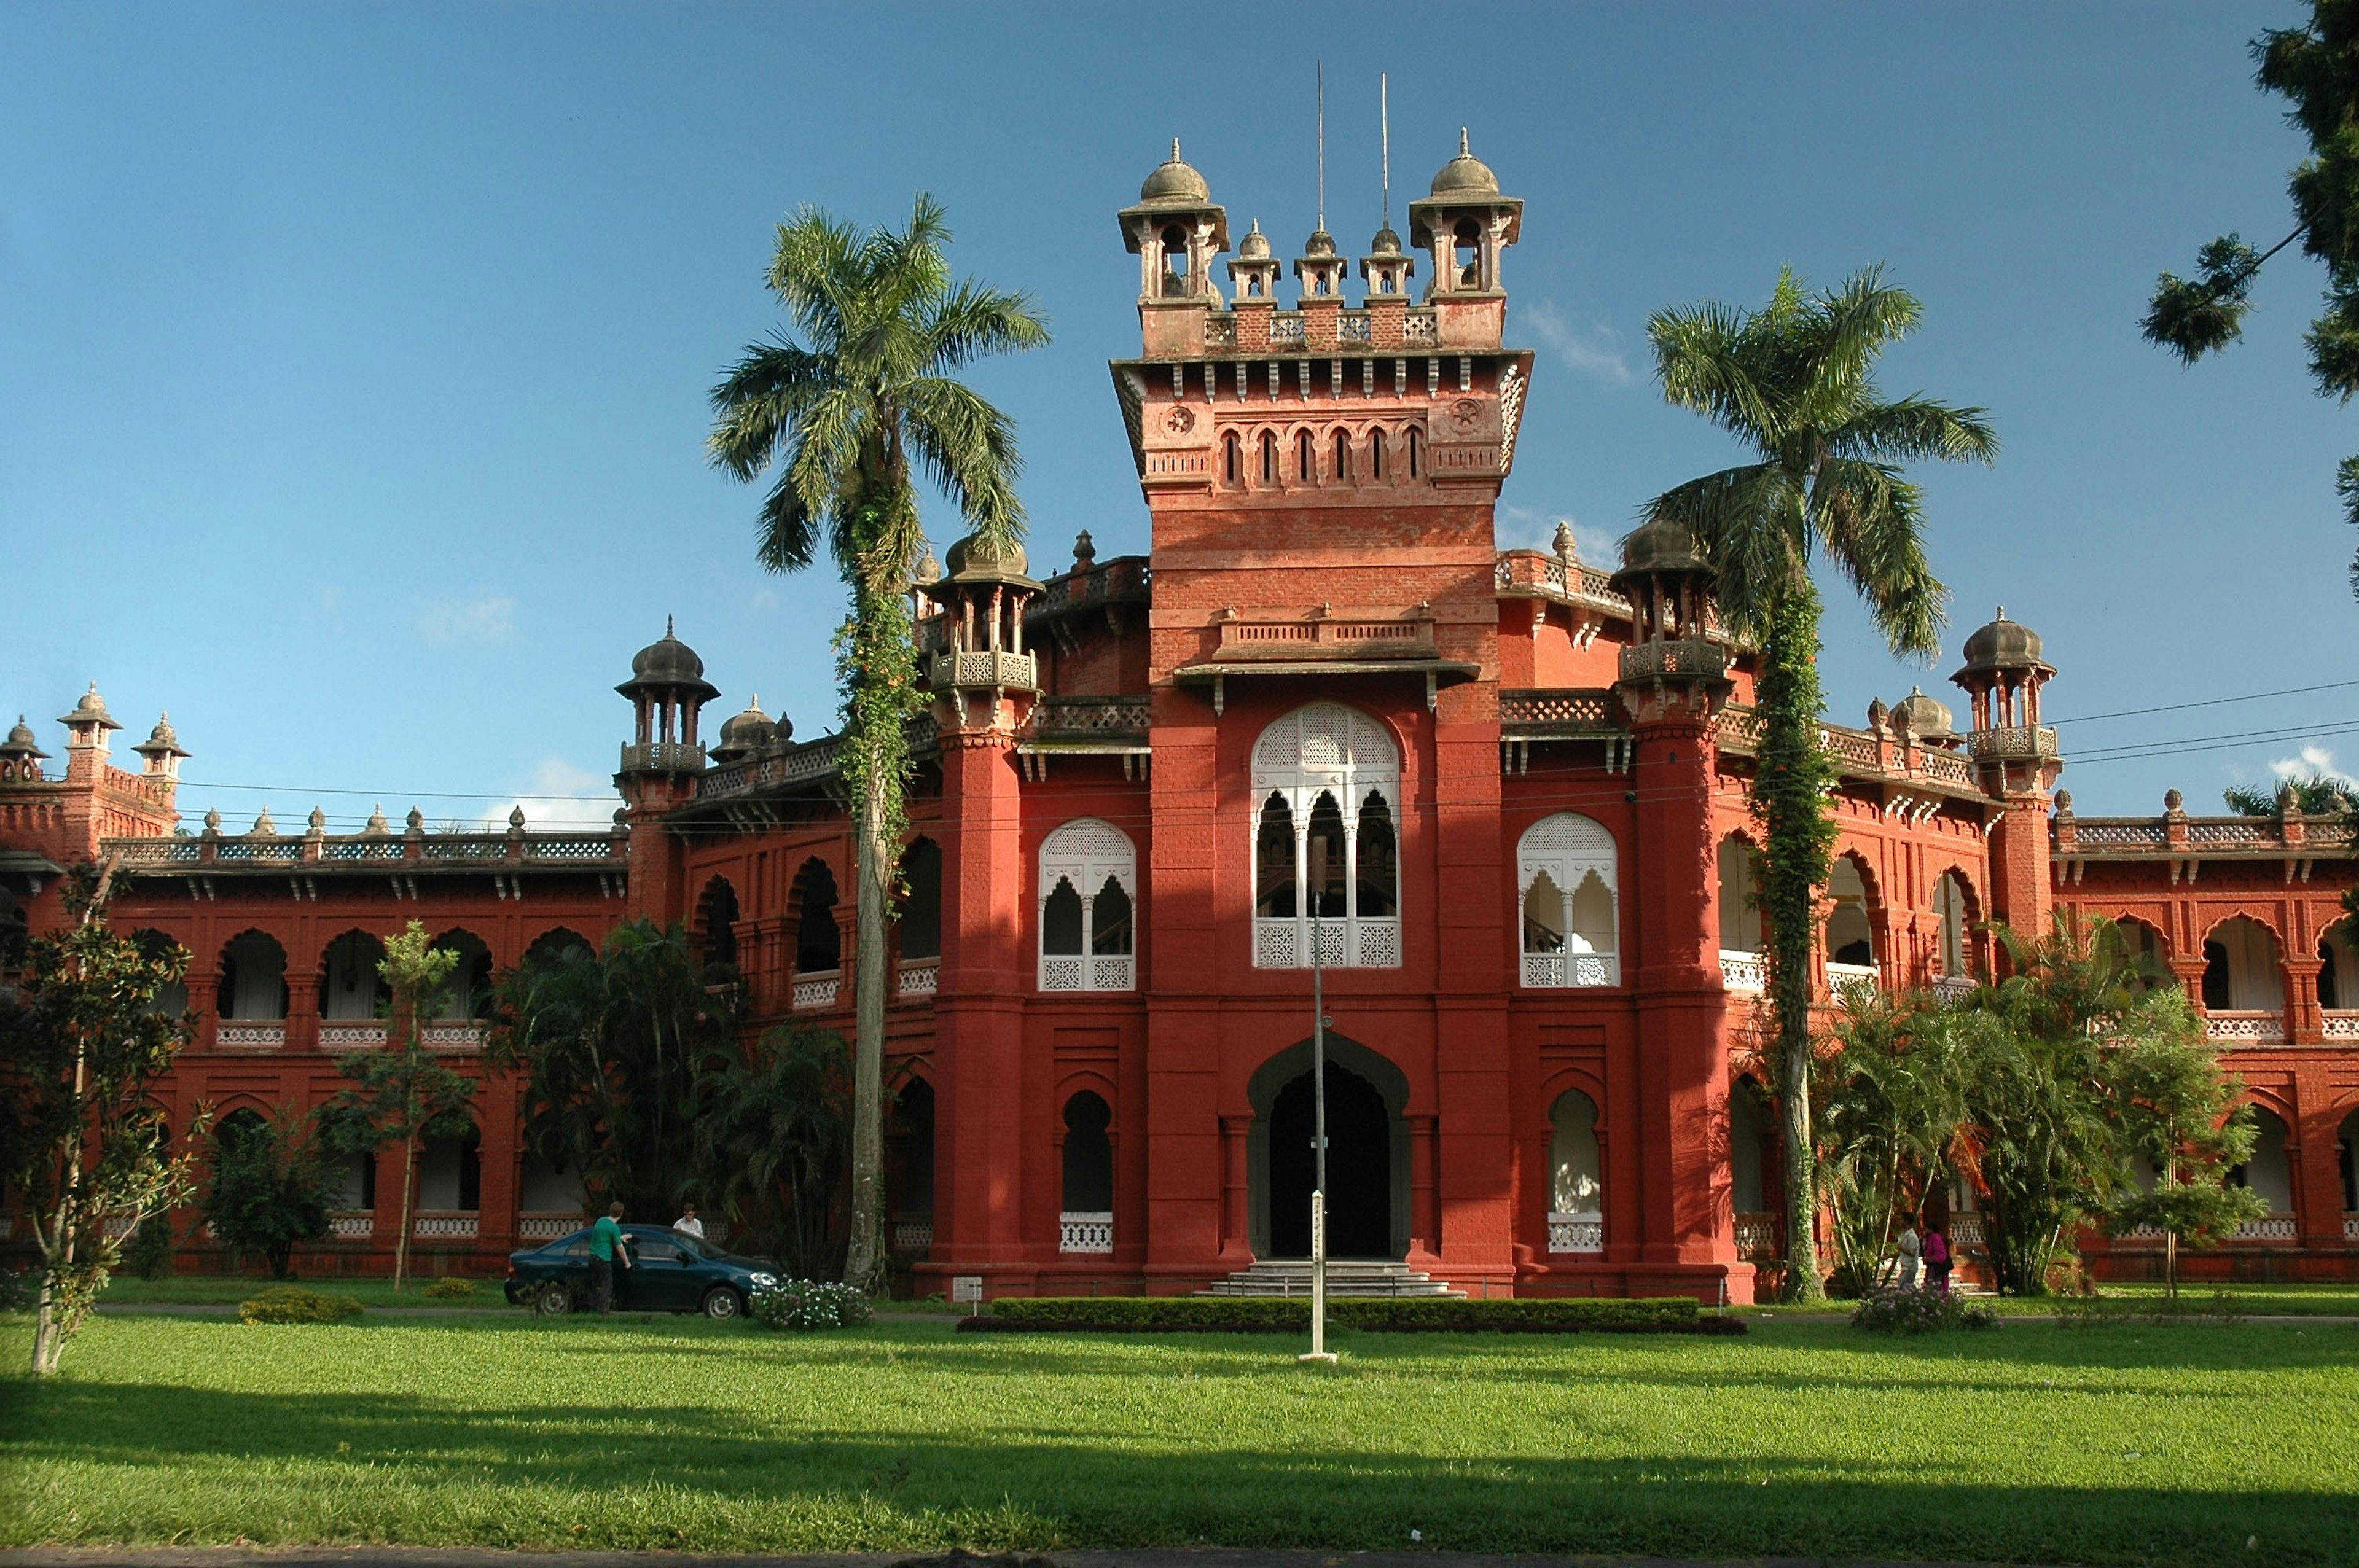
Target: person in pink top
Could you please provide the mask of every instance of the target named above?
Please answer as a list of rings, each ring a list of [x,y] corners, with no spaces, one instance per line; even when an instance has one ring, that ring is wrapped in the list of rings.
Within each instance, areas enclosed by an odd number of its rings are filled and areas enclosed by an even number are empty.
[[[1922,1238],[1922,1253],[1926,1268],[1927,1289],[1947,1294],[1951,1270],[1951,1255],[1946,1237],[1941,1229],[1929,1223]]]

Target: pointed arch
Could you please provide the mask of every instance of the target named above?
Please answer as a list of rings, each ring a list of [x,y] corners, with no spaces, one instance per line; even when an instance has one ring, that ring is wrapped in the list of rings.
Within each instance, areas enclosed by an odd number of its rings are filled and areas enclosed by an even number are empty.
[[[1038,986],[1041,990],[1130,990],[1135,986],[1134,928],[1137,890],[1136,846],[1125,832],[1102,819],[1084,816],[1062,824],[1044,838],[1039,853],[1038,891]]]
[[[1542,818],[1527,828],[1517,843],[1517,894],[1521,907],[1521,983],[1530,988],[1614,986],[1621,984],[1618,948],[1618,851],[1611,832],[1592,817],[1563,811]]]
[[[1373,717],[1341,704],[1322,701],[1297,708],[1264,728],[1251,752],[1256,914],[1254,964],[1260,968],[1307,968],[1315,928],[1322,966],[1396,968],[1401,963],[1397,829],[1402,754],[1390,731]]]
[[[799,870],[790,889],[789,914],[797,933],[795,973],[804,975],[837,972],[841,966],[842,935],[835,917],[839,892],[833,871],[824,860],[813,855]]]
[[[734,927],[741,914],[739,899],[733,883],[726,876],[716,874],[707,880],[698,900],[691,939],[703,963],[735,966],[737,958],[737,942]]]

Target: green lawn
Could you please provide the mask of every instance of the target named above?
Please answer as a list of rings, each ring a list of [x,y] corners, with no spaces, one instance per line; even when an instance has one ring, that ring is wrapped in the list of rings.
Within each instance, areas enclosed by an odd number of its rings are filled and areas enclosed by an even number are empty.
[[[2194,1282],[2182,1283],[2180,1299],[2181,1310],[2208,1314],[2224,1297],[2236,1314],[2252,1316],[2359,1316],[2359,1285],[2330,1282]],[[2098,1300],[2108,1305],[2131,1310],[2164,1307],[2168,1293],[2161,1284],[2115,1282],[2104,1285]],[[2048,1316],[2073,1304],[2064,1297],[1976,1296],[1975,1303],[1994,1308],[2001,1316]],[[1735,1309],[1739,1314],[1767,1317],[1851,1313],[1853,1303],[1835,1300],[1822,1306],[1802,1308],[1773,1303]]]
[[[58,1381],[0,1380],[0,1542],[347,1542],[779,1551],[1186,1543],[1409,1547],[1498,1550],[1887,1555],[1990,1561],[2350,1563],[2359,1551],[2359,1329],[2345,1325],[2070,1328],[2031,1324],[1920,1342],[1871,1340],[1832,1322],[1766,1321],[1747,1338],[1347,1336],[1335,1372],[1297,1368],[1291,1342],[1245,1337],[964,1336],[913,1320],[808,1338],[688,1319],[542,1323],[519,1315],[364,1319],[351,1326],[258,1328],[208,1317],[105,1317],[72,1346]],[[27,1323],[0,1320],[0,1352],[21,1365]]]

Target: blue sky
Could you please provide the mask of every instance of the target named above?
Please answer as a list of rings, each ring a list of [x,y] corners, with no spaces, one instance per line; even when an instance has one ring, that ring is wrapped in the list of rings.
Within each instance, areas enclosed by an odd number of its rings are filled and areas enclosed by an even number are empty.
[[[1886,384],[1988,406],[2006,443],[1995,470],[1929,472],[1935,564],[1957,595],[1945,658],[1929,669],[1896,665],[1837,592],[1824,665],[1834,719],[1921,684],[1949,700],[1958,641],[2000,603],[2046,635],[2060,719],[2349,679],[2359,640],[2332,477],[2359,423],[2310,392],[2299,341],[2322,278],[2291,252],[2270,267],[2245,346],[2190,371],[2141,342],[2135,328],[2155,274],[2228,227],[2267,244],[2289,226],[2282,177],[2301,146],[2251,83],[2244,40],[2306,8],[2271,5],[1484,7],[1452,21],[1428,5],[1331,10],[1055,8],[728,5],[12,6],[0,12],[0,562],[9,623],[0,702],[41,730],[94,678],[136,739],[165,707],[193,752],[186,806],[356,822],[373,803],[467,819],[529,795],[542,821],[604,820],[607,781],[629,712],[610,689],[672,612],[734,711],[755,691],[810,736],[834,727],[827,636],[841,609],[832,579],[764,578],[750,557],[755,495],[705,466],[706,393],[723,363],[776,319],[760,283],[773,223],[798,202],[895,222],[921,188],[949,203],[961,269],[1032,290],[1055,321],[1054,346],[977,376],[1021,424],[1036,563],[1061,562],[1083,526],[1104,556],[1145,547],[1147,524],[1103,362],[1136,348],[1135,272],[1112,219],[1177,134],[1240,230],[1256,216],[1290,255],[1313,224],[1313,61],[1328,70],[1328,224],[1355,254],[1377,225],[1376,72],[1391,70],[1396,213],[1451,153],[1462,123],[1527,214],[1506,268],[1512,337],[1541,351],[1501,542],[1539,542],[1566,516],[1596,559],[1651,492],[1733,459],[1728,444],[1651,389],[1643,324],[1666,303],[1762,297],[1783,262],[1825,281],[1879,259],[1926,303],[1925,330],[1888,356]],[[2359,688],[2067,726],[2067,751],[2184,741],[2164,754],[2069,769],[2081,811],[2152,813],[2175,783],[2197,811],[2310,744],[2359,758]]]

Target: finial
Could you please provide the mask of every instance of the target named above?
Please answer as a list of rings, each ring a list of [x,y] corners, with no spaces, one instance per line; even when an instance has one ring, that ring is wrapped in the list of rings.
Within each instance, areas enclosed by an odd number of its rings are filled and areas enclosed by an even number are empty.
[[[1181,162],[1180,140],[1176,135],[1172,140],[1170,157],[1169,161],[1175,163]]]
[[[253,832],[259,836],[276,836],[277,830],[276,824],[266,805],[262,809],[255,823]]]
[[[308,828],[314,833],[323,832],[326,823],[326,817],[323,808],[315,805],[310,814],[308,820]]]
[[[2003,603],[1996,607],[1995,621],[2004,621],[2007,619]]]
[[[218,833],[221,827],[222,818],[218,807],[208,809],[203,819],[205,828],[210,832]]]
[[[2167,813],[2180,813],[2183,809],[2183,795],[2178,788],[2172,788],[2166,791],[2165,803]]]
[[[1461,126],[1461,145],[1460,157],[1472,157],[1467,126]]]
[[[1555,528],[1552,543],[1553,552],[1560,557],[1570,558],[1577,554],[1574,534],[1568,521],[1560,519]]]
[[[1089,531],[1083,528],[1077,535],[1073,547],[1073,553],[1076,571],[1087,569],[1094,561],[1095,552],[1093,541]]]
[[[751,708],[758,710],[761,707],[757,691],[752,694],[749,705]]]
[[[507,819],[510,831],[519,831],[524,827],[526,819],[520,803],[513,806]]]
[[[370,834],[383,834],[388,831],[388,825],[383,814],[381,803],[373,804],[372,812],[365,826],[364,831]]]
[[[666,637],[670,639],[674,634],[674,620],[672,614],[667,613],[667,623]]]

